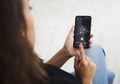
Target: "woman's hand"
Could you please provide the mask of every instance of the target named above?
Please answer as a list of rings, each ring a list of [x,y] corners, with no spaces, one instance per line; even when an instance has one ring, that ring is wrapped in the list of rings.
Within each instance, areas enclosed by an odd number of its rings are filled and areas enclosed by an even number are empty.
[[[51,59],[46,62],[48,64],[54,65],[55,66],[59,68],[70,58],[73,56],[80,56],[80,54],[79,49],[77,49],[73,48],[73,43],[74,31],[73,27],[72,27],[67,37],[63,48],[56,53]],[[89,40],[89,48],[91,46],[91,42]],[[94,35],[89,36],[91,37]]]
[[[75,49],[73,46],[74,34],[74,28],[72,27],[65,41],[64,47],[63,47],[66,52],[67,52],[68,56],[72,57],[73,56],[79,56],[80,54],[79,49]],[[91,47],[92,42],[90,40],[89,43],[89,47]],[[91,34],[90,37],[91,38],[94,36]]]
[[[85,55],[83,45],[81,44],[80,43],[79,48],[80,56],[75,56],[75,61],[74,66],[76,73],[78,77],[78,79],[79,77],[82,82],[82,84],[92,84],[92,80],[94,76],[96,70],[96,66],[94,62],[91,60],[93,59],[91,59],[87,56]]]

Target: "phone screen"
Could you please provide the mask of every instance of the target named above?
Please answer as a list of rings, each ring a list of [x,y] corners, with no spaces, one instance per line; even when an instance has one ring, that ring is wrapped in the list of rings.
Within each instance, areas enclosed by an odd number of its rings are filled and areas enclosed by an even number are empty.
[[[73,44],[74,48],[79,48],[79,44],[82,43],[84,47],[85,48],[89,48],[90,32],[91,30],[91,16],[76,16],[75,20],[75,24],[74,37],[74,46]]]

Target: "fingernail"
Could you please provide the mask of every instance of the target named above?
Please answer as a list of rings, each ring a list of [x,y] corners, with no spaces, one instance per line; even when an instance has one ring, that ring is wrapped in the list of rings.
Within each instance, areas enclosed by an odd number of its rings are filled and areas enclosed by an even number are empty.
[[[82,43],[80,43],[79,47],[83,46],[82,45]]]

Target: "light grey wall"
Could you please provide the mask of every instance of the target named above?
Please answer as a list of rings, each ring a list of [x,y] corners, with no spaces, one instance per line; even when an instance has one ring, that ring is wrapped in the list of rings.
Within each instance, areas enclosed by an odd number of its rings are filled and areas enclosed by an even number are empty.
[[[114,83],[115,84],[119,84],[120,82],[120,48],[119,50],[120,42],[120,35],[119,37],[120,31],[120,0],[31,0],[31,5],[33,6],[33,10],[30,12],[32,12],[35,19],[36,40],[35,50],[43,59],[47,60],[52,56],[63,46],[64,42],[65,39],[72,25],[74,25],[74,19],[76,15],[91,15],[93,19],[92,20],[92,33],[94,34],[93,43],[97,43],[103,46],[106,52],[106,57],[107,67],[108,67],[115,71],[116,75],[116,77]],[[63,67],[64,70],[68,70],[68,72],[72,71],[73,69],[73,59],[70,59]]]

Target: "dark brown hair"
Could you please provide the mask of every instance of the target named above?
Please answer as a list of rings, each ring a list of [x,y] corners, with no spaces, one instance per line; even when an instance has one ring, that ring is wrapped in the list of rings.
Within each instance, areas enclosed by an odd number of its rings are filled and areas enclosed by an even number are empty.
[[[47,78],[46,74],[43,69],[42,67],[43,63],[42,62],[37,56],[34,52],[27,39],[22,35],[22,31],[26,31],[26,25],[24,16],[23,11],[23,1],[21,0],[0,0],[0,84],[32,84],[32,81],[34,84],[38,83],[43,84],[47,83]]]

